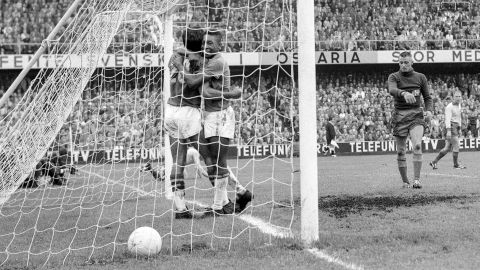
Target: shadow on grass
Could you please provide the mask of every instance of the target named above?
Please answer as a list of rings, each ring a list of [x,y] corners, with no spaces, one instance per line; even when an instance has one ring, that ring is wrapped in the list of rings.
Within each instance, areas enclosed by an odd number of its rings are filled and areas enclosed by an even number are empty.
[[[319,198],[319,209],[322,211],[328,212],[330,216],[337,218],[344,218],[352,214],[360,214],[366,211],[379,211],[390,212],[396,208],[402,208],[418,206],[431,205],[439,203],[464,203],[473,199],[478,199],[478,195],[474,197],[465,195],[451,195],[417,194],[419,195],[405,196],[387,196],[389,195],[371,197],[361,196],[352,196],[348,195],[338,196],[325,196]]]
[[[382,212],[386,213],[391,212],[396,208],[404,208],[427,205],[433,205],[439,203],[458,203],[462,204],[480,199],[479,194],[463,195],[418,194],[409,196],[401,195],[362,196],[352,195],[325,196],[319,197],[319,210],[326,212],[331,216],[337,218],[344,218],[352,214],[361,214],[368,211],[373,211],[374,215],[378,215]],[[295,207],[300,207],[300,199],[296,198],[294,201]]]

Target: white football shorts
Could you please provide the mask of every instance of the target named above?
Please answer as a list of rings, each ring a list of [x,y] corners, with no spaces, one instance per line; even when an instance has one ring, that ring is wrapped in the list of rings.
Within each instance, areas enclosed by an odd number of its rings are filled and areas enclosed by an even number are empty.
[[[221,137],[232,139],[234,138],[235,126],[235,116],[233,108],[229,106],[227,109],[219,111],[211,112],[204,111],[204,128],[205,138],[208,138],[216,136]]]
[[[200,133],[202,128],[201,117],[201,113],[200,109],[188,106],[174,106],[167,104],[165,108],[165,113],[164,126],[167,132],[171,137],[179,139],[185,139]]]

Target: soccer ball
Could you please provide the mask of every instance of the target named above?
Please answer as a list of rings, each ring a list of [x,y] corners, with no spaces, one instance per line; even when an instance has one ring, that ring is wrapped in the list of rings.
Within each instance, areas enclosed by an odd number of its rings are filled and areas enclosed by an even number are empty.
[[[133,254],[145,256],[149,256],[154,255],[160,252],[162,244],[162,239],[159,233],[154,229],[150,227],[139,227],[130,234],[128,241],[128,250]]]

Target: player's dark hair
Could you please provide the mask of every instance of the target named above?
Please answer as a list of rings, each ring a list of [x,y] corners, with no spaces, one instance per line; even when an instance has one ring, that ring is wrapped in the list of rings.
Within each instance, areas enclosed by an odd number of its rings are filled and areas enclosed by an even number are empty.
[[[196,27],[187,27],[187,29],[183,30],[182,34],[182,38],[184,46],[190,51],[194,52],[198,52],[202,50],[203,37],[205,33],[203,29]]]
[[[407,51],[402,52],[400,53],[400,57],[404,57],[402,58],[407,57],[411,57],[411,55],[412,57],[411,52]]]
[[[213,28],[211,28],[207,30],[205,34],[206,35],[214,36],[218,37],[220,41],[222,40],[223,36],[222,32],[220,30]]]

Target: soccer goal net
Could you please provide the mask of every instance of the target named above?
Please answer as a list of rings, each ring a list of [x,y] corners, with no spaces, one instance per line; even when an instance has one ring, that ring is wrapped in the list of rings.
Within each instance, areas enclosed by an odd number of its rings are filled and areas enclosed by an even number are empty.
[[[199,245],[221,250],[233,250],[273,243],[276,238],[291,237],[301,230],[295,224],[295,208],[299,202],[299,180],[295,173],[294,145],[298,138],[298,92],[294,76],[296,39],[295,4],[290,0],[195,1],[168,0],[83,0],[75,7],[56,36],[44,41],[45,52],[38,61],[51,61],[55,67],[39,69],[21,100],[1,121],[6,128],[0,135],[0,266],[38,266],[74,264],[95,260],[108,260],[127,255],[127,239],[137,227],[148,226],[158,231],[163,241],[161,254],[173,254],[189,251]],[[221,33],[220,54],[228,64],[230,75],[213,76],[220,84],[203,78],[203,84],[220,91],[241,90],[241,97],[228,99],[203,96],[198,107],[204,120],[208,108],[213,101],[220,100],[224,109],[234,112],[234,134],[228,146],[229,177],[227,195],[234,205],[246,191],[254,195],[241,213],[205,215],[196,215],[214,204],[216,186],[201,170],[209,171],[200,154],[200,164],[187,165],[184,174],[184,204],[194,215],[192,219],[177,215],[176,199],[169,176],[176,159],[171,156],[171,145],[164,127],[166,103],[171,94],[172,69],[167,65],[170,56],[186,45],[185,39],[191,29],[214,29]],[[200,56],[198,76],[211,61],[206,54],[197,52]],[[184,60],[184,73],[194,73],[190,60]]]

